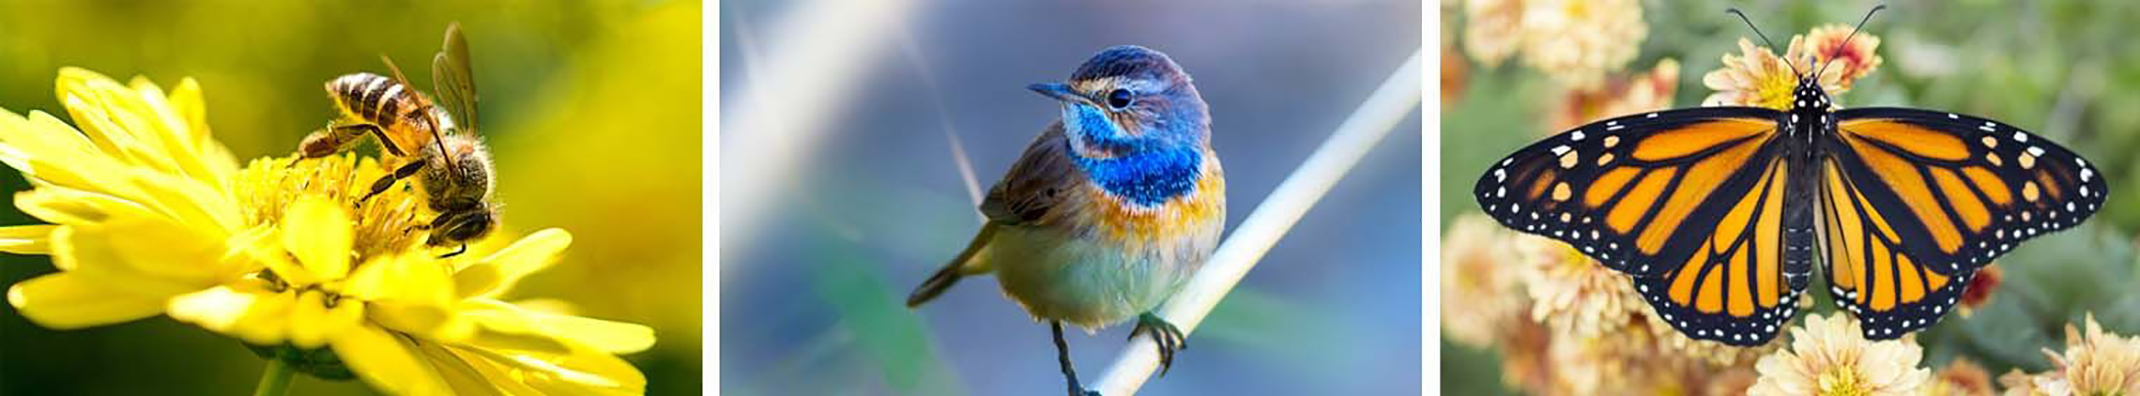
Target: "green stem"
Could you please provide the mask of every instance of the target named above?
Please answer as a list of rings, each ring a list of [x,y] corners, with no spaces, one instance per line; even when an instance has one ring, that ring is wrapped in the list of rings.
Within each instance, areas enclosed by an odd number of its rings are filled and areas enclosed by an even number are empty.
[[[267,359],[267,367],[253,395],[258,396],[281,396],[286,394],[295,371],[278,356],[277,358]]]

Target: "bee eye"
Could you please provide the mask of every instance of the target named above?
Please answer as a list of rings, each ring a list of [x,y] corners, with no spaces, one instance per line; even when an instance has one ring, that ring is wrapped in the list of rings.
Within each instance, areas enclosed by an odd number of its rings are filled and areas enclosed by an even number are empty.
[[[1123,89],[1115,89],[1109,93],[1107,100],[1109,107],[1115,110],[1120,110],[1129,106],[1132,101],[1131,93],[1127,90]]]

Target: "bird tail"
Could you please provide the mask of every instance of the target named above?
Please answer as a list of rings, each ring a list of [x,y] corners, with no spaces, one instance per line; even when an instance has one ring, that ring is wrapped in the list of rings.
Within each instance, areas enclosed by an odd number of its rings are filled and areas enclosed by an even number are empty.
[[[969,273],[971,261],[991,239],[998,225],[991,223],[984,226],[964,250],[955,258],[918,286],[911,293],[906,302],[907,307],[913,308],[929,301],[943,293]]]

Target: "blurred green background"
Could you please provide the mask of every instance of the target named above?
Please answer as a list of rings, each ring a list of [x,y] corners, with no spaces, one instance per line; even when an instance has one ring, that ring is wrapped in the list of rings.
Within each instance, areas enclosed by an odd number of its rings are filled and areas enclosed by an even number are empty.
[[[37,109],[66,117],[52,90],[59,67],[84,67],[123,81],[140,74],[167,88],[190,76],[204,87],[213,134],[242,159],[289,154],[303,136],[334,116],[322,84],[338,75],[361,71],[387,73],[378,55],[391,55],[419,89],[430,88],[429,62],[449,22],[460,21],[472,47],[485,137],[497,160],[499,200],[505,203],[503,239],[554,226],[571,231],[575,241],[562,262],[523,281],[511,298],[553,298],[575,305],[580,315],[652,325],[659,340],[652,350],[625,357],[647,374],[649,394],[699,394],[701,385],[701,3],[694,1],[541,2],[501,1],[428,2],[422,1],[309,2],[171,1],[0,1],[0,106],[23,115]],[[235,341],[161,317],[78,331],[52,331],[28,323],[8,306],[0,305],[0,394],[245,394],[258,379],[264,363]],[[45,256],[0,255],[0,285],[55,271]],[[300,378],[292,394],[371,394],[362,384]],[[0,224],[35,224],[9,204],[0,211]],[[6,192],[28,188],[16,171],[0,172]]]
[[[1951,315],[1917,338],[1926,347],[1926,367],[1939,368],[1958,355],[1981,363],[1994,377],[2016,367],[2033,373],[2050,368],[2039,348],[2063,349],[2063,326],[2090,311],[2111,331],[2130,336],[2140,332],[2140,263],[2133,253],[2135,231],[2140,229],[2140,155],[2140,77],[2140,42],[2130,36],[2140,19],[2140,3],[2121,1],[1911,1],[1893,1],[1864,28],[1882,40],[1877,51],[1886,61],[1839,99],[1847,106],[1903,106],[1938,109],[1993,118],[2051,138],[2098,164],[2116,191],[2097,215],[2079,228],[2030,241],[1997,261],[2007,277],[1990,302],[1969,318]],[[1443,103],[1441,193],[1442,227],[1457,215],[1480,212],[1469,189],[1491,162],[1551,132],[1541,121],[1561,90],[1539,72],[1512,62],[1490,69],[1466,57],[1463,94]],[[1665,2],[1641,1],[1648,34],[1637,57],[1619,74],[1647,70],[1663,58],[1677,59],[1683,65],[1673,107],[1694,107],[1712,91],[1702,84],[1701,75],[1719,68],[1722,54],[1739,54],[1737,40],[1754,34],[1723,10],[1738,6],[1778,44],[1821,24],[1857,22],[1875,3],[1868,1],[1828,2],[1762,1]],[[1510,392],[1501,385],[1497,352],[1458,345],[1441,341],[1443,391],[1454,394],[1496,394]],[[1444,34],[1461,43],[1464,0],[1444,1]],[[1814,284],[1818,313],[1834,310]]]
[[[965,246],[981,224],[944,135],[955,128],[983,189],[998,179],[1039,131],[1060,116],[1059,105],[1024,88],[1031,83],[1061,81],[1095,52],[1110,45],[1137,44],[1165,52],[1187,71],[1212,110],[1212,144],[1225,163],[1229,225],[1234,228],[1420,45],[1422,2],[1407,0],[1105,2],[1062,0],[1041,1],[851,2],[723,1],[721,13],[723,183],[734,183],[734,172],[765,171],[766,164],[741,162],[735,153],[769,148],[739,145],[797,133],[735,127],[752,114],[750,101],[827,85],[816,81],[755,85],[784,70],[754,69],[775,55],[836,36],[831,25],[798,37],[779,37],[785,21],[857,20],[846,4],[895,19],[895,32],[871,31],[869,37],[912,37],[871,41],[878,56],[853,63],[859,76],[828,90],[846,110],[806,109],[825,125],[802,170],[780,180],[756,227],[722,228],[721,274],[721,393],[729,395],[1056,395],[1064,391],[1049,330],[1002,296],[994,276],[973,277],[917,310],[902,306],[905,294]],[[1199,327],[1166,376],[1148,381],[1143,394],[1410,394],[1420,387],[1421,155],[1418,111],[1408,115],[1276,245]],[[1094,333],[1065,332],[1082,379],[1097,378],[1121,351],[1132,326],[1120,325]],[[735,186],[723,185],[723,223],[736,220]]]

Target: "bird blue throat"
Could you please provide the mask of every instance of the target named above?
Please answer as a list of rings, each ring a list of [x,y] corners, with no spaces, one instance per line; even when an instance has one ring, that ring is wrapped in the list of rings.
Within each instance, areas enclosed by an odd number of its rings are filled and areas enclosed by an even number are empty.
[[[1073,156],[1076,165],[1089,175],[1091,180],[1109,194],[1119,197],[1141,206],[1156,206],[1171,198],[1189,193],[1194,189],[1199,173],[1202,157],[1200,151],[1192,147],[1158,150],[1140,150],[1112,158],[1090,158]]]

